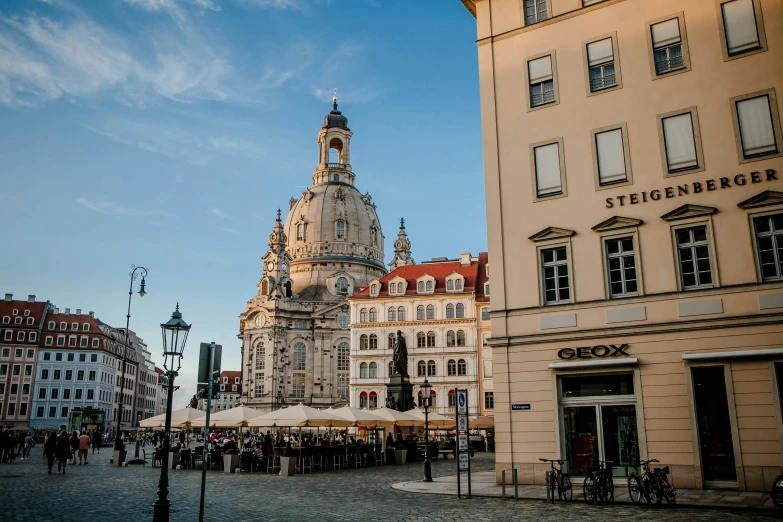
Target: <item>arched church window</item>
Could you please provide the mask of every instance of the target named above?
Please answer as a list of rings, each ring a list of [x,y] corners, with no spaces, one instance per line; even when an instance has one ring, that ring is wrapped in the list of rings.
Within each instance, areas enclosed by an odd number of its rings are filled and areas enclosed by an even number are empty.
[[[261,284],[261,293],[265,295],[268,295],[269,291],[269,283],[267,279],[264,279]]]
[[[427,306],[426,311],[426,319],[429,320],[433,320],[434,318],[434,306],[430,304],[430,305]]]
[[[263,342],[259,342],[257,346],[256,351],[256,370],[265,370],[265,347]]]
[[[377,311],[374,307],[369,310],[369,321],[372,322],[377,322]]]
[[[447,290],[453,290],[454,288],[454,281],[452,280],[448,280],[447,283]]]
[[[337,371],[349,371],[350,353],[349,355],[350,349],[348,343],[343,342],[338,345],[337,352]]]
[[[406,319],[406,311],[404,307],[400,306],[397,311],[398,320],[401,321],[405,321]]]
[[[371,231],[371,237],[373,246],[378,246],[378,231],[376,228],[372,228]]]
[[[343,277],[339,277],[336,282],[335,288],[338,295],[343,295],[348,293],[348,286],[349,286],[347,278]]]
[[[294,346],[293,355],[293,370],[306,370],[306,348],[305,344],[301,342],[297,342]]]
[[[297,241],[305,241],[305,224],[301,223],[297,225]]]
[[[336,223],[335,231],[336,229],[335,235],[336,239],[340,240],[345,239],[345,222],[339,219]]]
[[[291,281],[286,281],[285,286],[285,293],[286,297],[292,297],[293,293],[292,292],[292,285]]]
[[[464,318],[464,306],[461,302],[456,305],[456,318]]]
[[[426,284],[426,291],[431,292],[433,288],[433,284],[432,281],[427,281]]]
[[[393,307],[389,307],[388,312],[388,321],[396,321],[396,309]]]
[[[454,317],[454,305],[449,303],[446,307],[446,318],[449,319],[453,319]]]

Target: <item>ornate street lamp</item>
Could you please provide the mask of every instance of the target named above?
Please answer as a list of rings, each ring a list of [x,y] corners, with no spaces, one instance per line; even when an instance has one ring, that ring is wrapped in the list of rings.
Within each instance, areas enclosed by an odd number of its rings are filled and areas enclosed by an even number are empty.
[[[167,462],[170,446],[171,414],[173,405],[174,381],[181,367],[181,361],[189,331],[191,326],[184,322],[178,304],[169,321],[161,325],[163,341],[164,367],[167,379],[168,391],[165,426],[163,444],[164,459],[159,482],[158,498],[153,505],[153,522],[168,522],[170,513],[170,502],[168,498],[168,469]]]
[[[423,482],[432,482],[431,469],[430,452],[428,430],[428,415],[431,404],[431,386],[426,377],[420,387],[423,392],[422,395],[422,404],[425,414],[425,449],[424,472]]]
[[[124,443],[122,442],[121,429],[126,382],[125,376],[126,372],[127,351],[130,345],[129,338],[129,325],[132,295],[133,295],[133,284],[136,278],[136,272],[140,271],[142,278],[138,294],[142,297],[146,294],[146,282],[147,268],[132,266],[132,271],[130,275],[130,281],[128,307],[126,318],[126,328],[124,332],[124,345],[121,356],[122,360],[122,366],[118,407],[116,421],[117,423],[116,428],[113,459],[115,466],[120,466],[124,458]]]

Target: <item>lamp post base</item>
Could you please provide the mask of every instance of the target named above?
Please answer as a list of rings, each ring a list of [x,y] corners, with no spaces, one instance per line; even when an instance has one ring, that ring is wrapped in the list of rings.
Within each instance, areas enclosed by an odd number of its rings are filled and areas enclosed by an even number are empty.
[[[113,458],[112,462],[114,467],[120,467],[125,461],[127,453],[124,449],[119,450],[115,449],[113,452]]]
[[[422,481],[425,482],[432,482],[431,467],[431,462],[428,456],[427,456],[424,461],[424,477]]]
[[[153,505],[153,522],[169,522],[170,518],[170,508],[171,504],[168,499],[158,499]]]

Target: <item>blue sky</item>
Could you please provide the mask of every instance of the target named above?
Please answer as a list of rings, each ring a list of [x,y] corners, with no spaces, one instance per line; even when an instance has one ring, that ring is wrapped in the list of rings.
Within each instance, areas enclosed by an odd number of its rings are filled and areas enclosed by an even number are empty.
[[[2,290],[23,298],[32,293],[63,308],[94,310],[103,321],[124,327],[130,264],[148,267],[147,297],[135,297],[130,326],[146,340],[160,366],[160,327],[179,300],[184,318],[194,324],[183,365],[181,402],[194,392],[198,342],[213,340],[224,345],[224,369],[239,369],[238,315],[255,292],[275,212],[309,185],[318,159],[315,139],[336,87],[352,132],[352,163],[358,189],[373,196],[383,228],[388,263],[400,216],[404,216],[416,260],[487,250],[474,20],[457,0],[7,0],[0,3],[0,217],[3,223]]]

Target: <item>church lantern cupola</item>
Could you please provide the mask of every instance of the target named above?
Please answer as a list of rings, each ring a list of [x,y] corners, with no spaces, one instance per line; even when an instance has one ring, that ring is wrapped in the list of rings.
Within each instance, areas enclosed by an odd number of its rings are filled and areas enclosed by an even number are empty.
[[[416,264],[411,253],[411,243],[408,239],[404,224],[404,218],[400,218],[400,228],[398,233],[398,237],[394,244],[394,259],[389,263],[389,267],[393,270],[401,266]]]
[[[338,110],[337,91],[335,88],[332,110],[325,116],[323,126],[318,135],[317,142],[319,146],[319,166],[313,176],[314,185],[325,183],[343,183],[353,185],[354,177],[350,163],[350,142],[352,134],[347,125],[347,118]]]

